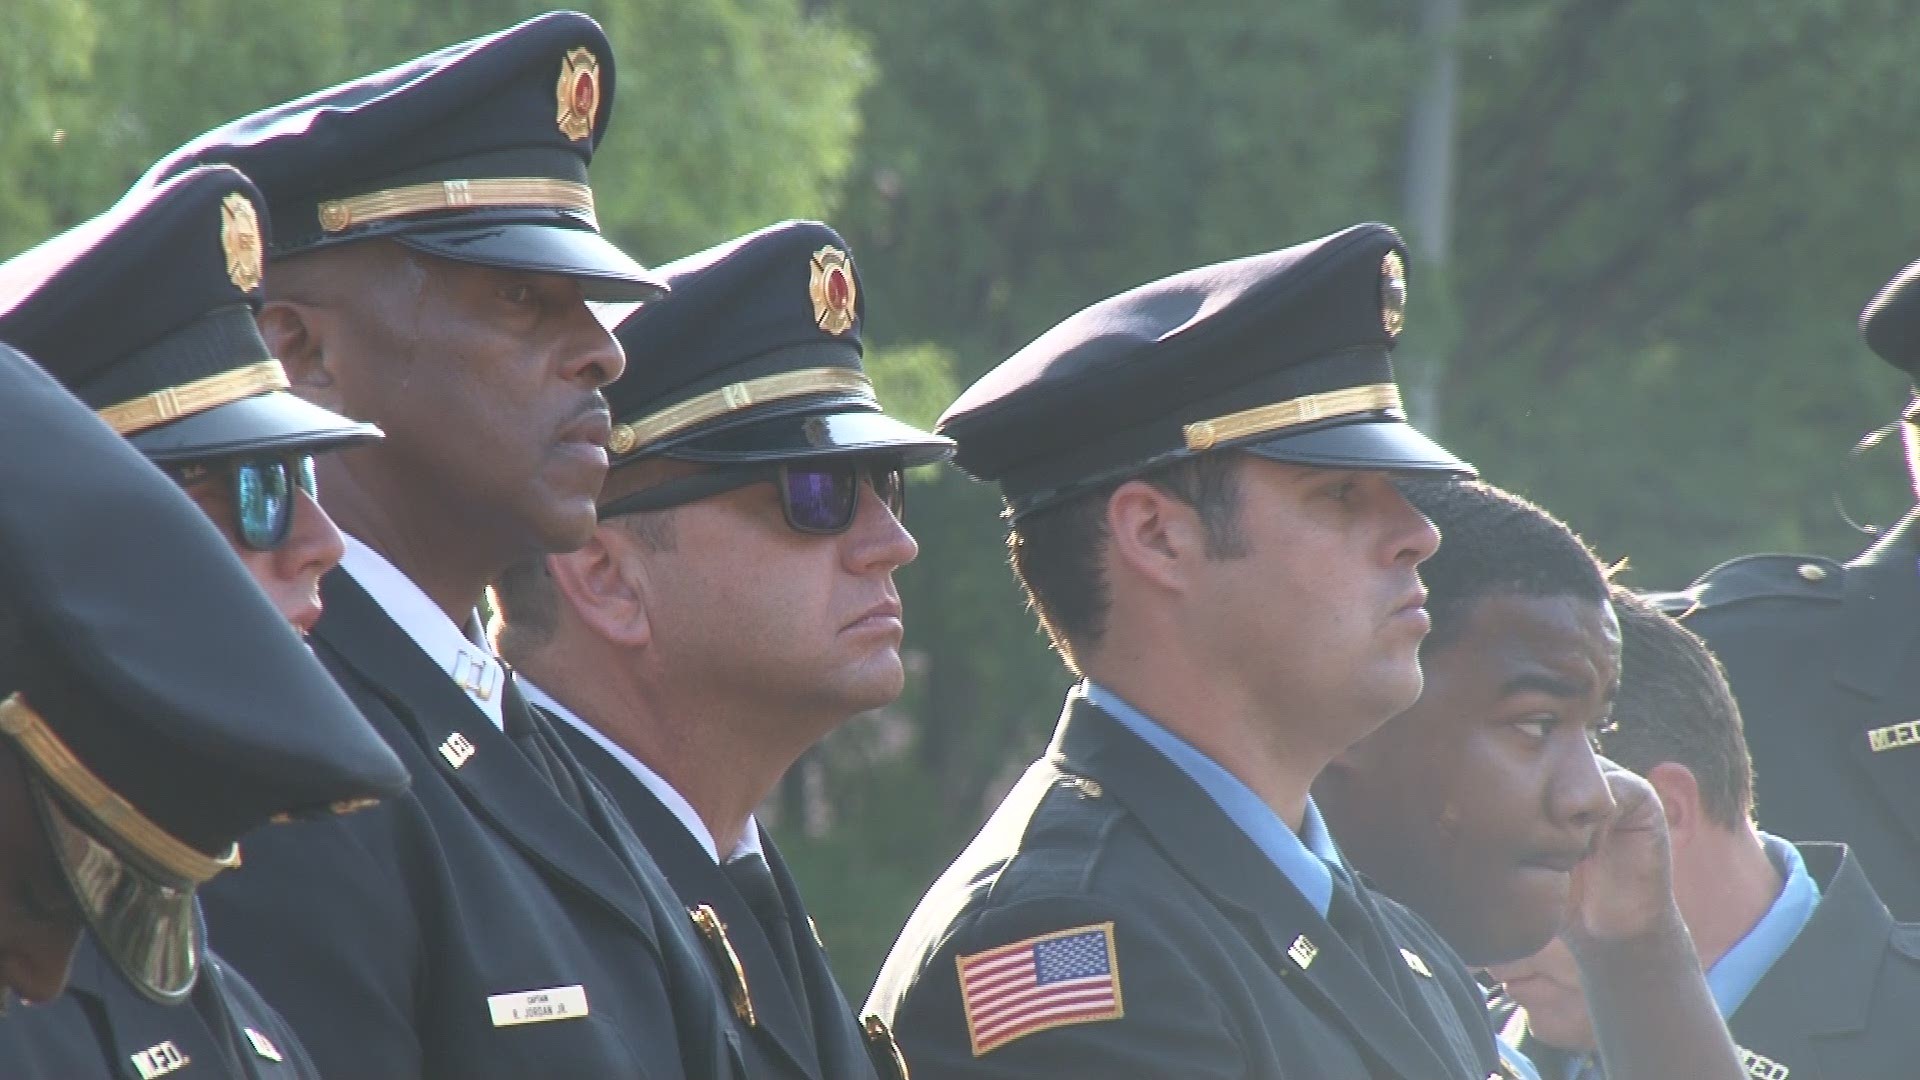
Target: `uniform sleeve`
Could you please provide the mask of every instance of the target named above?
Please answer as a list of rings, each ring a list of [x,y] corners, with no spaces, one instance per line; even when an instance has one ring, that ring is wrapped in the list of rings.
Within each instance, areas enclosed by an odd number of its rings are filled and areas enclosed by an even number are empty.
[[[414,1028],[420,952],[417,920],[408,902],[406,871],[391,851],[395,816],[412,801],[407,796],[343,818],[266,827],[242,841],[243,866],[210,882],[203,899],[213,946],[296,1030],[322,1075],[370,1080],[420,1076],[422,1049]]]
[[[914,1080],[965,1078],[1060,1080],[1174,1076],[1196,1080],[1245,1076],[1249,1070],[1212,988],[1174,938],[1178,914],[1114,910],[1083,898],[1053,901],[1035,900],[966,917],[924,966],[900,998],[892,1020]]]

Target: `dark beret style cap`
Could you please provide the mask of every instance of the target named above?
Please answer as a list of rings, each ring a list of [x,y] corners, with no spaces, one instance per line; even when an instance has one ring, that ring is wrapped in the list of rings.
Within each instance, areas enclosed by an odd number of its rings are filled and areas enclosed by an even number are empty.
[[[617,464],[658,455],[707,462],[754,462],[853,454],[893,454],[912,466],[942,459],[951,452],[951,442],[885,415],[863,371],[861,334],[865,323],[865,294],[846,243],[836,231],[820,222],[788,220],[658,268],[671,287],[670,299],[641,308],[615,330],[630,360],[624,375],[605,390],[616,421],[611,447]]]
[[[50,839],[92,929],[136,985],[160,1000],[177,1000],[191,987],[201,944],[193,888],[237,859],[237,839],[278,816],[338,813],[405,790],[407,771],[255,584],[222,536],[179,488],[22,354],[0,345],[0,535],[0,699],[0,730],[27,764]]]
[[[1860,320],[1861,331],[1871,349],[1884,360],[1914,378],[1920,378],[1920,262],[1915,262],[1904,269],[1876,294],[1863,311]]]
[[[1087,489],[1172,460],[1214,450],[1237,449],[1304,465],[1472,475],[1474,469],[1407,424],[1388,354],[1404,323],[1405,249],[1394,230],[1381,224],[1364,224],[1291,248],[1187,271],[1099,302],[1062,322],[977,381],[950,406],[935,428],[957,441],[956,464],[979,480],[998,481],[1015,514],[1032,512]]]
[[[232,167],[216,166],[191,169],[155,187],[137,188],[106,212],[0,265],[0,339],[36,357],[47,370],[156,462],[175,463],[252,452],[317,452],[379,439],[378,428],[349,420],[288,393],[285,372],[269,353],[253,319],[261,298],[263,236],[257,189]]]
[[[382,236],[433,256],[504,269],[562,274],[580,279],[590,301],[634,301],[659,295],[657,279],[599,234],[586,170],[612,113],[615,86],[612,50],[599,24],[579,12],[551,12],[514,26],[230,122],[189,142],[153,167],[146,182],[155,182],[197,163],[230,162],[251,177],[265,193],[276,241],[269,254],[279,256]]]

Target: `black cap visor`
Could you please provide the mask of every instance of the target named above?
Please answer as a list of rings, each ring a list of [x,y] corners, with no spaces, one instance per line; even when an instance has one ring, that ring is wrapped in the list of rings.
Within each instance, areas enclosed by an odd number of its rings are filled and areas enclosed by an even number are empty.
[[[860,409],[843,412],[779,416],[690,439],[651,450],[678,459],[712,464],[768,462],[849,455],[884,454],[898,456],[907,468],[950,458],[954,447],[952,440],[919,429],[878,411]]]
[[[54,794],[48,784],[35,777],[32,784],[40,815],[56,859],[86,922],[110,960],[141,994],[161,1004],[176,1004],[187,998],[198,976],[203,931],[195,909],[196,886],[150,870],[96,837],[62,798]]]
[[[1276,461],[1315,467],[1435,474],[1464,478],[1477,477],[1477,470],[1401,419],[1389,414],[1375,414],[1374,418],[1340,421],[1242,444],[1220,447],[1245,451]]]
[[[586,300],[604,303],[646,301],[665,295],[666,284],[598,233],[583,226],[553,223],[507,222],[461,224],[451,221],[441,224],[417,226],[393,233],[389,238],[415,250],[455,261],[525,272],[558,274],[579,279]]]
[[[232,402],[131,436],[129,441],[156,463],[166,464],[251,453],[315,453],[369,443],[384,437],[375,425],[355,422],[284,391],[273,391]]]

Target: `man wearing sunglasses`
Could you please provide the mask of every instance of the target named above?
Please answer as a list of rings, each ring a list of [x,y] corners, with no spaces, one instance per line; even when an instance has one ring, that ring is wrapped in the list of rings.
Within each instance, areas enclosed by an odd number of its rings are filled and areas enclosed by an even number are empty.
[[[205,883],[241,864],[240,839],[275,820],[348,813],[404,791],[407,772],[248,577],[204,515],[100,418],[10,347],[0,346],[0,606],[0,990],[46,1004],[10,1012],[0,1005],[0,1071],[10,1078],[122,1076],[318,1078],[290,1028],[236,972],[208,950],[197,898]],[[92,345],[124,344],[158,312],[191,315],[195,245],[167,252],[183,276],[148,280],[151,304],[84,334]],[[267,402],[212,426],[258,434],[275,410]],[[244,181],[230,174],[196,183],[245,195]],[[218,228],[218,202],[204,202],[197,217],[207,230]]]
[[[612,116],[615,68],[605,33],[586,15],[558,11],[236,120],[193,140],[148,171],[150,184],[200,162],[230,162],[261,186],[274,229],[259,327],[302,397],[382,427],[383,443],[321,461],[322,493],[349,538],[341,569],[321,582],[327,611],[312,633],[315,650],[414,774],[409,795],[349,820],[296,825],[252,845],[247,873],[208,892],[207,912],[216,939],[300,1029],[323,1072],[338,1077],[664,1077],[729,1075],[734,1053],[723,991],[659,868],[543,719],[531,713],[483,639],[474,611],[490,580],[518,558],[579,546],[592,533],[610,420],[600,388],[619,375],[625,359],[587,301],[644,301],[662,293],[653,277],[599,234],[586,170]]]
[[[823,223],[787,221],[661,268],[674,299],[629,318],[617,331],[636,364],[607,391],[618,419],[611,444],[617,459],[601,497],[599,529],[580,551],[519,563],[496,583],[499,651],[525,676],[528,698],[561,720],[563,736],[643,835],[685,905],[707,913],[700,921],[746,1030],[754,1076],[846,1080],[898,1068],[890,1036],[878,1023],[863,1032],[833,978],[789,872],[752,814],[802,753],[857,713],[891,703],[903,689],[901,608],[891,573],[914,558],[918,547],[904,528],[904,468],[946,458],[951,442],[885,416],[862,370],[863,295],[844,241]]]
[[[270,357],[255,326],[264,251],[258,192],[239,172],[223,166],[194,169],[158,187],[135,192],[101,215],[0,266],[0,339],[28,350],[109,425],[176,480],[225,537],[282,617],[303,635],[319,617],[318,582],[341,559],[342,536],[314,499],[311,454],[375,441],[381,433],[292,396],[282,367]],[[83,945],[75,966],[74,992],[59,1003],[0,1024],[0,1055],[30,1060],[53,1076],[88,1072],[78,1063],[128,1057],[97,1037],[88,1012],[100,1014],[121,1040],[148,1033],[129,1053],[170,1042],[177,1047],[226,1044],[268,1074],[309,1075],[312,1067],[277,1015],[265,1010],[250,986],[216,957],[191,950],[178,958],[104,931]],[[187,1075],[246,1075],[229,1052],[182,1053],[199,1061]],[[144,966],[163,960],[176,981],[200,966],[215,973],[187,1009],[187,988]],[[132,515],[118,527],[138,538],[149,525]],[[278,715],[293,707],[275,699],[269,709]]]

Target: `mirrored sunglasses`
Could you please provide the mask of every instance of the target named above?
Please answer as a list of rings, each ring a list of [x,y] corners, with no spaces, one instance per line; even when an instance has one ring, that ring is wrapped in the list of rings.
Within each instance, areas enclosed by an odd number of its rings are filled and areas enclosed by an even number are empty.
[[[297,486],[317,501],[317,480],[312,456],[307,454],[237,456],[210,463],[196,463],[174,468],[173,475],[184,486],[224,474],[229,481],[228,490],[241,543],[251,550],[266,552],[278,548],[290,534],[296,499],[293,489]]]
[[[786,522],[794,531],[807,535],[834,536],[850,530],[857,514],[863,478],[898,521],[904,523],[906,490],[904,470],[898,462],[885,463],[856,458],[833,458],[802,462],[725,466],[668,481],[616,499],[598,510],[602,521],[623,514],[672,508],[767,480],[775,483]]]

